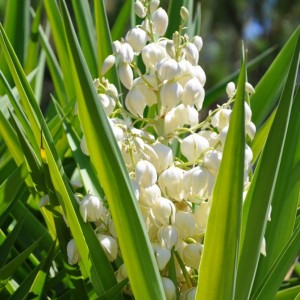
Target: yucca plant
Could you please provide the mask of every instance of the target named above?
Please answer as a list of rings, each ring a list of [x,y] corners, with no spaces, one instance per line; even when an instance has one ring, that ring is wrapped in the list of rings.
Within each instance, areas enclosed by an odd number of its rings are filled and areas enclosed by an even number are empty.
[[[0,224],[1,228],[0,261],[1,299],[53,298],[62,299],[299,299],[300,295],[298,252],[300,248],[300,225],[297,211],[299,199],[300,122],[298,117],[300,97],[296,80],[299,66],[300,28],[296,29],[255,88],[247,80],[247,68],[254,67],[268,55],[269,51],[247,63],[242,45],[240,70],[205,93],[205,73],[198,63],[202,40],[199,35],[200,8],[192,18],[193,1],[169,1],[168,13],[159,6],[159,0],[126,0],[110,31],[103,1],[96,0],[91,4],[85,0],[68,2],[73,12],[72,19],[65,1],[41,0],[35,12],[28,1],[9,0],[7,4],[4,24],[0,26],[1,105],[0,114]],[[49,70],[54,89],[45,113],[41,109],[45,67]],[[210,110],[207,116],[199,120],[199,112],[217,101],[222,94],[227,94],[229,101]],[[46,25],[41,27],[43,11],[46,17]],[[130,18],[132,29],[124,32]]]

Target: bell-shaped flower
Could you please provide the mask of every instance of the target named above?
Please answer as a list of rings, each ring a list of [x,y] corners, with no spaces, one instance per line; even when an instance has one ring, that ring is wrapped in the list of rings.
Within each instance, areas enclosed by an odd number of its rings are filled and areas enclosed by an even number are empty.
[[[220,132],[224,127],[229,125],[230,117],[232,110],[230,109],[224,109],[222,108],[214,114],[211,120],[211,122],[212,126],[217,128]]]
[[[175,221],[176,208],[172,201],[171,202],[168,198],[160,197],[150,209],[150,213],[153,221],[156,226],[159,227],[166,225],[173,224]]]
[[[191,169],[184,174],[183,182],[187,199],[188,200],[192,202],[197,203],[204,197],[205,197],[207,190],[208,177],[208,173],[206,169],[202,167],[198,166]]]
[[[120,63],[119,68],[119,77],[122,84],[129,90],[132,88],[133,82],[133,72],[129,64],[127,63]]]
[[[147,85],[145,83],[141,78],[136,78],[133,83],[134,89],[139,90],[139,92],[141,92],[146,101],[147,106],[151,106],[157,103],[157,98],[156,93],[155,93],[153,88],[151,88]],[[146,76],[144,77],[148,79],[146,80],[152,81],[152,77],[148,76]]]
[[[196,228],[196,221],[193,214],[184,211],[178,210],[176,213],[175,217],[175,221],[174,225],[176,228],[179,234],[179,237],[183,239],[193,236],[194,232]]]
[[[192,65],[196,65],[198,64],[199,56],[199,52],[195,44],[193,43],[188,43],[186,47],[186,58]]]
[[[120,61],[123,63],[130,64],[133,60],[134,56],[134,52],[130,44],[128,43],[121,43],[121,44],[118,50],[118,56],[120,57]]]
[[[229,82],[226,87],[226,92],[229,98],[232,98],[235,94],[236,90],[235,83],[233,82]]]
[[[134,4],[134,11],[137,16],[141,18],[145,18],[147,14],[147,10],[146,8],[140,0],[137,0]]]
[[[186,137],[182,140],[180,148],[183,155],[191,162],[195,162],[206,149],[209,148],[209,143],[207,139],[202,136],[201,136],[196,133],[193,133]]]
[[[254,137],[256,132],[256,127],[254,123],[253,122],[249,122],[245,124],[245,129],[247,134],[250,138],[252,141]]]
[[[162,60],[157,64],[157,70],[159,79],[162,81],[167,80],[171,80],[180,75],[181,71],[179,65],[176,61],[175,59],[167,58],[166,58]]]
[[[199,116],[198,111],[192,106],[181,104],[176,107],[174,113],[176,119],[177,117],[179,125],[181,126],[183,125],[187,125],[194,126],[198,124]]]
[[[183,93],[183,89],[181,85],[178,82],[174,81],[168,81],[163,84],[163,85],[160,91],[160,96],[162,104],[168,110],[169,110],[173,108],[181,101]]]
[[[125,38],[126,42],[132,46],[133,51],[137,52],[141,52],[145,46],[147,42],[148,38],[146,31],[138,27],[135,27],[128,31]]]
[[[113,42],[112,45],[113,54],[116,55],[117,55],[119,51],[122,44],[120,41],[117,40]]]
[[[136,165],[135,172],[136,180],[139,185],[143,187],[148,187],[155,184],[157,179],[157,175],[155,167],[148,161],[144,160],[140,160]]]
[[[127,278],[128,278],[128,276],[126,268],[124,262],[119,268],[116,273],[116,278],[118,282],[120,282]]]
[[[73,239],[69,241],[67,245],[67,249],[68,263],[71,265],[77,264],[80,260],[80,255],[77,247],[75,243],[74,239]]]
[[[167,169],[173,162],[173,156],[172,149],[164,144],[158,143],[153,146],[152,147],[155,152],[157,155],[157,157],[151,157],[150,161],[154,166],[155,167],[158,174]]]
[[[186,105],[195,105],[199,111],[202,107],[203,102],[204,100],[205,92],[202,86],[197,78],[192,78],[185,84],[184,89],[182,102]]]
[[[106,74],[109,69],[111,69],[111,68],[115,63],[115,56],[113,55],[109,55],[104,61],[102,65],[101,72],[101,74],[102,76]]]
[[[157,63],[168,56],[166,51],[164,47],[163,47],[157,43],[148,43],[150,44],[146,45],[142,51],[142,59],[148,71],[150,69],[155,70]]]
[[[225,126],[221,131],[219,135],[219,138],[223,145],[225,145],[225,141],[228,133],[229,127],[230,126]]]
[[[160,36],[164,36],[166,32],[168,25],[168,16],[166,12],[163,8],[160,7],[154,12],[152,16],[153,26],[154,32]]]
[[[255,93],[255,90],[252,85],[248,82],[246,82],[245,85],[245,89],[247,93],[251,94]]]
[[[139,197],[139,201],[140,205],[144,205],[148,207],[152,207],[155,203],[157,201],[158,201],[161,196],[161,192],[159,187],[155,184],[152,185],[148,187],[142,187],[140,188]]]
[[[89,152],[87,147],[86,142],[85,136],[83,136],[81,140],[80,145],[81,150],[85,155],[89,156]]]
[[[203,251],[203,245],[199,244],[187,244],[184,249],[183,252],[183,260],[187,266],[191,267],[197,270],[198,270],[200,261],[201,255]]]
[[[184,196],[184,189],[183,182],[184,170],[181,169],[176,167],[171,167],[166,170],[162,172],[159,178],[158,182],[162,192],[165,196],[169,197],[177,201],[179,201],[183,200]]]
[[[197,35],[192,38],[192,42],[196,47],[198,51],[199,53],[200,51],[201,50],[203,45],[203,41],[201,37]]]
[[[143,117],[143,113],[145,108],[147,104],[144,95],[139,89],[133,88],[133,89],[129,91],[125,99],[125,103],[126,107],[129,111],[129,112],[138,117]]]
[[[162,247],[164,247],[170,250],[175,246],[178,240],[179,236],[177,229],[174,226],[170,225],[163,225],[157,232],[157,238]]]
[[[251,122],[252,112],[252,111],[248,103],[246,102],[244,102],[245,112],[245,122],[248,123],[246,122]]]
[[[85,223],[86,222],[94,222],[100,219],[104,209],[104,207],[100,199],[97,197],[90,194],[87,194],[80,202],[80,213]]]
[[[160,4],[160,0],[151,0],[150,2],[149,9],[151,14],[158,9],[158,8]]]
[[[205,137],[209,142],[210,147],[212,147],[214,148],[219,141],[219,136],[216,132],[208,130],[202,130],[198,132],[199,135]]]
[[[195,300],[196,298],[196,289],[197,291],[196,287],[192,287],[194,288],[191,288],[187,290],[184,293],[183,291],[182,298],[182,299],[189,300]]]
[[[197,226],[196,231],[197,229],[197,234],[201,234],[201,233],[205,232],[208,218],[210,209],[210,205],[208,202],[204,202],[200,204],[200,205],[196,210],[194,213],[194,217],[196,221]]]
[[[246,144],[245,145],[245,156],[244,165],[247,170],[251,164],[253,157],[253,153],[251,148]]]
[[[118,251],[118,246],[116,241],[113,237],[106,235],[101,234],[97,234],[98,241],[99,241],[106,255],[106,256],[110,262],[114,261],[117,257]]]
[[[175,116],[175,109],[177,108],[173,108],[165,115],[164,122],[164,128],[165,134],[169,134],[174,132],[180,125],[181,124],[180,119]]]
[[[264,236],[261,243],[260,253],[262,254],[262,255],[266,257],[267,253],[266,252],[266,240]]]
[[[114,98],[111,97],[105,94],[99,94],[99,99],[103,106],[105,113],[109,116],[113,111],[115,107],[116,103],[114,99]]]
[[[156,244],[152,244],[152,246],[159,270],[161,271],[165,268],[171,257],[171,255],[170,250],[167,249],[160,246]]]
[[[208,150],[204,155],[204,160],[203,158],[204,165],[213,176],[216,176],[218,172],[219,168],[222,158],[222,154],[220,151],[214,150]]]
[[[206,81],[206,76],[204,71],[202,67],[198,65],[194,65],[196,66],[192,66],[192,73],[193,77],[197,78],[202,86],[204,86]]]
[[[174,284],[172,280],[166,277],[162,277],[162,282],[166,298],[166,300],[172,300],[176,299],[176,289]]]

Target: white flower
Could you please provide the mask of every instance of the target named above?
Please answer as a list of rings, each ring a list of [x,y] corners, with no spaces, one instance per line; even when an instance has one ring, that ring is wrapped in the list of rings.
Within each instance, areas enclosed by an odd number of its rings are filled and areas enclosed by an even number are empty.
[[[153,14],[153,24],[154,32],[158,34],[159,36],[163,36],[166,32],[168,24],[168,16],[166,12],[163,8],[158,8]]]
[[[89,156],[89,152],[87,147],[86,142],[85,136],[83,136],[81,140],[80,145],[81,150],[85,155]]]
[[[196,46],[198,51],[200,51],[201,50],[203,45],[203,41],[201,37],[197,35],[192,38],[192,43]]]
[[[246,144],[245,145],[245,158],[244,162],[245,166],[246,169],[250,167],[248,166],[251,166],[251,164],[253,157],[253,153],[251,148]]]
[[[164,144],[158,143],[153,146],[152,147],[156,154],[157,154],[157,158],[153,157],[152,156],[150,160],[156,169],[157,173],[160,173],[169,167],[173,162],[173,156],[172,149]]]
[[[133,88],[128,93],[125,99],[125,103],[126,107],[129,111],[131,113],[136,116],[141,117],[143,117],[143,113],[145,108],[147,104],[144,95],[139,89]]]
[[[251,122],[252,112],[252,111],[248,103],[246,102],[244,102],[245,112],[245,121],[246,123]]]
[[[85,223],[86,222],[94,222],[100,219],[104,209],[103,205],[99,198],[90,194],[87,194],[80,202],[80,213]]]
[[[191,201],[196,203],[200,201],[205,195],[207,190],[208,174],[207,170],[202,167],[198,166],[191,169],[184,174],[183,182],[187,199]]]
[[[115,56],[113,55],[109,55],[104,61],[102,65],[101,72],[101,74],[102,76],[106,74],[109,69],[115,64]]]
[[[160,1],[158,0],[151,0],[149,8],[150,12],[151,13],[152,13],[159,7]]]
[[[255,93],[255,90],[252,85],[248,82],[246,82],[245,85],[245,89],[247,93],[251,94]]]
[[[143,96],[145,99],[148,106],[151,106],[157,103],[157,97],[154,91],[154,90],[144,83],[144,82],[140,77],[134,80],[134,88],[139,90],[143,95]],[[157,82],[153,82],[154,79],[153,76],[145,76],[143,77],[155,87],[156,83]]]
[[[187,244],[184,249],[183,252],[183,259],[186,265],[195,269],[198,270],[200,261],[201,254],[203,250],[203,245],[199,244]]]
[[[219,140],[219,136],[216,132],[208,130],[202,130],[198,132],[199,135],[205,137],[209,142],[210,147],[215,147]]]
[[[163,85],[160,91],[160,96],[163,106],[167,108],[167,110],[169,110],[173,108],[181,101],[183,93],[183,89],[181,85],[178,82],[174,81],[168,81],[163,84]]]
[[[170,167],[170,168],[166,170],[162,173],[161,174],[158,181],[160,187],[163,194],[175,200],[179,201],[183,200],[184,196],[184,192],[183,179],[184,172],[182,169],[175,167]]]
[[[186,105],[195,105],[199,111],[202,107],[205,93],[203,88],[201,84],[197,78],[192,78],[185,84],[184,89],[182,102]]]
[[[141,52],[145,46],[147,42],[148,39],[146,31],[140,28],[136,27],[128,31],[125,38],[126,42],[130,44],[132,48],[135,52]]]
[[[162,81],[167,80],[171,80],[180,75],[181,71],[179,65],[176,61],[175,59],[167,58],[166,58],[162,60],[157,64],[157,70],[159,79]]]
[[[144,160],[140,160],[136,165],[135,171],[136,179],[137,183],[141,186],[144,187],[148,187],[155,184],[155,183],[157,179],[157,175],[155,167],[148,161]]]
[[[246,132],[250,138],[252,141],[254,137],[256,132],[256,127],[254,123],[253,122],[249,122],[245,124],[245,128]]]
[[[140,204],[150,207],[154,205],[156,201],[158,201],[161,196],[161,192],[159,187],[155,184],[152,185],[148,187],[141,187],[140,189],[139,196],[139,200]]]
[[[260,253],[264,256],[266,257],[267,253],[266,255],[266,240],[264,236],[261,243]]]
[[[122,63],[130,64],[133,60],[134,56],[134,53],[132,48],[130,44],[128,43],[121,43],[121,44],[118,50],[118,54]]]
[[[228,133],[229,127],[230,126],[225,126],[221,131],[219,135],[220,141],[221,141],[223,145],[225,145],[225,141]]]
[[[157,232],[157,238],[161,245],[161,246],[166,248],[170,250],[175,246],[178,240],[179,236],[177,229],[174,226],[170,225],[163,225]]]
[[[147,69],[150,69],[155,70],[156,66],[157,63],[168,56],[164,47],[163,47],[157,43],[148,43],[150,44],[146,45],[142,51],[142,59]]]
[[[176,299],[176,289],[172,280],[166,277],[162,277],[162,281],[164,290],[166,296],[166,300],[172,300]]]
[[[100,102],[102,103],[104,110],[106,114],[106,115],[110,115],[113,111],[115,107],[116,103],[114,99],[111,97],[105,94],[98,94]]]
[[[196,230],[199,231],[196,233],[200,234],[203,233],[206,229],[207,222],[209,214],[210,208],[210,206],[208,202],[204,202],[200,204],[200,205],[196,210],[194,214],[195,220],[196,220],[197,228]]]
[[[193,214],[186,212],[178,210],[176,213],[175,217],[175,221],[174,225],[176,228],[179,234],[180,238],[185,239],[189,237],[193,236],[194,232],[196,228],[196,221]]]
[[[183,298],[181,299],[188,300],[195,300],[196,296],[196,287],[192,287],[194,288],[191,288],[184,292],[182,295]]]
[[[150,208],[150,213],[153,220],[156,226],[160,227],[164,225],[167,225],[172,224],[175,222],[175,218],[176,208],[172,201],[166,198],[162,197],[160,197],[155,203],[153,207]]]
[[[68,263],[71,265],[77,264],[80,260],[80,255],[79,253],[76,245],[74,239],[73,239],[68,242],[67,247]]]
[[[229,98],[232,98],[234,95],[236,90],[235,83],[233,82],[229,82],[226,87],[226,92]]]
[[[116,273],[116,278],[118,282],[120,282],[127,278],[128,278],[126,267],[124,263],[119,267],[119,268]]]
[[[157,261],[158,269],[162,271],[165,268],[171,257],[171,254],[169,250],[160,246],[156,244],[153,244],[152,247],[154,251],[155,256]]]
[[[197,65],[193,66],[192,67],[192,75],[198,79],[202,86],[204,86],[206,81],[206,76],[204,71],[201,66]]]
[[[204,161],[204,165],[213,176],[216,176],[221,162],[222,157],[222,153],[216,150],[210,150],[205,153],[203,161]]]
[[[206,149],[209,148],[209,143],[207,139],[195,133],[193,133],[183,139],[180,148],[183,155],[191,162],[195,162]]]
[[[232,110],[230,109],[224,109],[222,108],[214,114],[211,120],[211,125],[215,127],[219,129],[217,130],[222,130],[224,127],[229,125],[230,117]]]
[[[147,12],[146,8],[144,6],[141,2],[142,1],[137,0],[134,5],[134,9],[135,13],[138,17],[143,18],[146,16]]]
[[[133,82],[133,72],[129,64],[127,63],[120,63],[119,68],[119,77],[122,84],[129,90],[132,88]]]
[[[110,262],[114,261],[117,257],[118,250],[118,246],[116,241],[113,237],[106,235],[100,234],[98,234],[96,235],[107,257]]]
[[[193,43],[188,43],[186,47],[186,58],[192,65],[196,65],[198,64],[199,56],[199,52],[195,44]]]

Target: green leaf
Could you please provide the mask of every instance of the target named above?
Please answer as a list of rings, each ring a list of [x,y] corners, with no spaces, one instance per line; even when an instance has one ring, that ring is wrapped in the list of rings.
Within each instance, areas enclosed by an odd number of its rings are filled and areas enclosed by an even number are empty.
[[[238,84],[238,88],[231,117],[228,134],[226,140],[222,160],[214,188],[211,207],[207,225],[204,243],[204,250],[202,256],[199,271],[196,300],[204,299],[233,299],[236,276],[239,238],[242,211],[244,172],[245,132],[244,117],[244,111],[246,70],[243,52],[243,59]],[[226,274],[224,277],[224,270],[226,270]]]
[[[300,285],[297,285],[297,286],[290,288],[279,291],[276,295],[275,300],[290,300],[295,298],[300,291]]]
[[[122,290],[128,282],[128,279],[124,279],[124,280],[120,282],[112,288],[106,292],[100,297],[99,296],[99,300],[107,300],[114,299]]]
[[[180,16],[180,9],[182,5],[183,7],[183,0],[171,0],[169,1],[168,12],[169,22],[166,34],[165,36],[170,39],[172,39],[172,36],[175,31],[178,31],[180,25],[182,20]]]
[[[298,38],[300,30],[300,25],[298,27],[280,52],[279,54],[262,78],[256,86],[255,89],[256,91],[251,97],[252,120],[258,128],[259,128],[274,108],[277,102],[288,74],[291,58],[293,54]]]
[[[123,4],[117,17],[112,28],[111,33],[112,39],[113,41],[121,39],[125,32],[126,26],[127,25],[130,18],[131,8],[131,3],[134,1],[130,0],[125,0],[124,4]]]
[[[164,293],[160,277],[148,236],[144,226],[142,217],[139,211],[137,203],[125,165],[118,146],[115,140],[106,115],[100,102],[91,77],[89,73],[77,41],[65,6],[63,6],[62,11],[65,24],[66,37],[69,44],[69,53],[72,60],[72,72],[77,94],[79,113],[80,119],[84,121],[82,125],[91,159],[104,190],[105,194],[107,198],[118,236],[118,240],[126,267],[131,286],[134,294],[137,299],[165,299]],[[130,218],[127,217],[130,212]]]
[[[279,167],[281,162],[292,105],[298,66],[300,40],[298,36],[298,40],[291,60],[289,73],[272,126],[265,146],[257,167],[244,204],[242,235],[242,247],[240,253],[237,282],[236,299],[247,299],[250,294],[259,259],[261,244],[267,223],[268,212],[274,193],[275,185],[277,180]],[[261,92],[255,91],[257,95]]]

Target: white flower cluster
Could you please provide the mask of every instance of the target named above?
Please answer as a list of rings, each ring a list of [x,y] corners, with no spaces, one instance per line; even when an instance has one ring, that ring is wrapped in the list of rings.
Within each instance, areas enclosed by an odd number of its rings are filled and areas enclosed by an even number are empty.
[[[203,43],[200,36],[189,37],[184,33],[184,26],[189,14],[186,8],[182,7],[180,13],[183,22],[170,40],[164,37],[168,24],[168,16],[164,9],[159,8],[159,0],[137,0],[134,5],[135,13],[143,20],[142,24],[130,29],[123,40],[113,42],[113,54],[105,59],[101,73],[103,77],[94,81],[95,85],[127,167],[145,223],[161,275],[167,299],[174,299],[178,287],[182,299],[194,299],[197,272],[203,249],[203,240],[210,208],[212,192],[221,160],[232,110],[231,105],[234,100],[236,90],[234,82],[228,84],[226,90],[229,99],[227,103],[210,112],[207,118],[199,124],[199,115],[205,96],[204,86],[206,79],[204,71],[198,64],[200,51]],[[109,260],[112,261],[122,254],[118,249],[118,241],[110,214],[99,199],[91,195],[86,195],[80,202],[80,212],[85,222],[95,222],[97,236]],[[125,106],[120,103],[117,88],[104,77],[106,72],[116,64],[121,84],[128,90],[125,100]],[[253,155],[250,147],[246,143],[245,148],[244,179],[246,193],[251,177],[252,167],[251,163]],[[249,105],[245,102],[246,128],[247,139],[252,141],[256,129],[251,120],[251,110]],[[69,263],[76,263],[80,259],[73,240],[68,245]],[[177,281],[176,285],[169,277],[169,263],[174,252]],[[119,282],[127,277],[126,268],[123,263],[115,274]],[[143,74],[138,67],[137,56],[140,56],[145,67]],[[245,88],[247,93],[254,93],[253,87],[248,82]],[[82,151],[88,155],[84,137],[81,144]],[[139,128],[135,127],[138,120]]]

